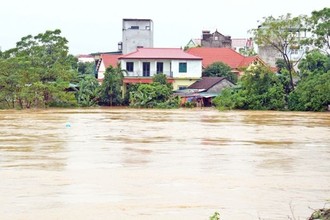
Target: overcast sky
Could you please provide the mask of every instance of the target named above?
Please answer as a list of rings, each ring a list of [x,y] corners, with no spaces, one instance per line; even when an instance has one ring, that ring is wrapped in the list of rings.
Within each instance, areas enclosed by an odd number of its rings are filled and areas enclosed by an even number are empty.
[[[70,53],[75,55],[117,50],[117,43],[121,40],[122,18],[137,18],[152,19],[154,23],[154,47],[165,47],[178,48],[187,44],[190,39],[201,37],[202,30],[209,30],[213,32],[217,29],[220,33],[236,38],[248,37],[248,30],[256,27],[263,17],[271,15],[275,17],[289,13],[296,15],[304,14],[309,15],[314,10],[319,10],[330,6],[330,0],[279,0],[275,1],[261,0],[204,0],[200,1],[186,0],[165,0],[161,1],[153,0],[87,0],[55,0],[9,0],[0,2],[0,46],[3,51],[13,48],[22,37],[30,34],[34,36],[47,30],[61,29],[63,37],[67,38],[69,42]]]

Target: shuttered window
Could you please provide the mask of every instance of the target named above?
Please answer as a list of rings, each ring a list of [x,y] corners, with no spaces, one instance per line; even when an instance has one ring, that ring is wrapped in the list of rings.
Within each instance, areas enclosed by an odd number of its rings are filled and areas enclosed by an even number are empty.
[[[184,62],[180,63],[179,64],[179,73],[186,73],[187,71],[187,63],[182,63]]]

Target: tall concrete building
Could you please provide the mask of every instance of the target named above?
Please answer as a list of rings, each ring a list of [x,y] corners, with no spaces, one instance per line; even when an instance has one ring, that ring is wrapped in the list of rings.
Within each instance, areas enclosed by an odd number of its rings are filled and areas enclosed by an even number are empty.
[[[136,51],[137,48],[152,48],[153,46],[153,21],[150,19],[123,19],[122,30],[122,41],[119,45],[119,49],[121,49],[123,54],[127,54]]]
[[[292,45],[288,44],[286,39],[282,40],[283,41],[281,46],[282,48],[288,56],[289,59],[292,63],[296,71],[298,70],[298,64],[305,55],[309,48],[309,47],[301,43],[302,41],[306,39],[308,34],[306,29],[304,28],[298,27],[296,28],[292,27],[288,28],[290,29],[285,29],[282,31],[286,31],[291,32],[289,36],[296,40],[296,44]],[[276,61],[279,59],[283,59],[282,53],[281,53],[271,45],[258,45],[258,56],[263,60],[270,65],[274,67],[276,66]],[[259,28],[263,28],[261,25],[257,27]],[[279,43],[278,41],[277,44]]]

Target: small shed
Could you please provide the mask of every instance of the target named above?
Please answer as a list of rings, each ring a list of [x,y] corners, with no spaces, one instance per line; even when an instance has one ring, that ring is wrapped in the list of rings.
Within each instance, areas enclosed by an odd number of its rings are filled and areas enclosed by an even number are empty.
[[[202,77],[202,78],[189,86],[188,89],[195,89],[202,90],[205,92],[216,94],[220,94],[221,92],[224,88],[233,87],[235,84],[229,80],[225,77]]]
[[[231,82],[231,81],[224,77],[202,77],[202,78],[191,85],[188,88],[184,90],[178,90],[173,94],[180,96],[181,98],[181,103],[183,106],[187,102],[195,102],[197,106],[203,106],[207,107],[212,106],[212,99],[221,93],[221,92],[224,88],[233,87],[235,84]]]

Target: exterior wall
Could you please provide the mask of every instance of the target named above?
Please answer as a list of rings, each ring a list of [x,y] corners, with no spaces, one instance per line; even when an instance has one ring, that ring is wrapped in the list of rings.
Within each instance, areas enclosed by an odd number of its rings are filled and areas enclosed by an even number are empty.
[[[104,74],[106,69],[104,64],[103,61],[102,61],[99,67],[97,78],[98,79],[104,79]]]
[[[223,80],[212,87],[206,92],[215,93],[219,93],[225,88],[232,87],[234,84],[229,81],[224,79],[225,80]]]
[[[280,53],[276,51],[276,50],[269,46],[259,46],[258,49],[258,53],[259,57],[271,66],[275,67],[276,65],[276,60],[279,59],[283,59],[283,58]],[[294,62],[297,62],[304,56],[306,49],[307,48],[301,47],[297,49],[291,49],[288,51],[289,59]],[[294,66],[297,67],[297,66],[298,65]]]
[[[271,47],[269,46],[258,46],[258,55],[260,58],[271,66],[276,66],[276,64],[275,64],[277,59],[282,59],[281,55]]]
[[[170,77],[179,78],[201,78],[202,72],[202,61],[200,60],[153,60],[149,59],[141,60],[132,60],[126,59],[128,60],[120,60],[120,62],[122,69],[126,69],[126,62],[133,62],[134,64],[134,72],[128,72],[128,76],[131,77],[143,77],[143,62],[150,62],[150,77],[151,77],[156,74],[157,66],[157,62],[163,62],[163,72],[166,76]],[[187,64],[187,72],[185,73],[180,73],[179,70],[179,63],[181,62],[186,62]]]
[[[122,69],[126,69],[126,62],[133,62],[134,64],[134,70],[133,72],[129,72],[127,73],[129,77],[143,77],[143,62],[150,62],[150,77],[155,76],[153,75],[157,74],[157,62],[163,62],[163,72],[166,76],[171,77],[172,77],[171,68],[171,61],[167,60],[151,60],[148,59],[144,60],[121,60],[120,62]]]
[[[78,60],[78,62],[86,63],[87,62],[95,62],[94,58],[92,57],[79,57]]]
[[[181,86],[182,87],[186,87],[186,88],[191,85],[198,80],[200,79],[198,78],[189,78],[191,79],[187,78],[185,79],[175,78],[173,84],[172,83],[174,92],[175,90],[179,90]]]
[[[123,29],[122,38],[122,50],[123,54],[127,54],[135,51],[139,47],[153,48],[153,24],[152,20],[148,19],[123,19],[123,26],[122,31]]]
[[[250,37],[249,39],[247,38],[233,38],[232,41],[232,50],[233,48],[236,52],[240,52],[241,49],[248,49],[250,50],[254,48],[253,41]]]
[[[172,60],[172,67],[173,77],[176,78],[201,78],[202,74],[202,60]],[[180,73],[179,70],[179,63],[181,63],[182,62],[186,62],[187,64],[187,72],[185,73]]]
[[[283,59],[282,55],[276,50],[272,47],[267,45],[258,45],[258,54],[260,58],[270,65],[274,67],[276,66],[276,60],[279,59]],[[305,54],[308,49],[308,47],[304,46],[300,45],[302,46],[297,45],[297,48],[295,48],[295,45],[288,45],[287,50],[288,51],[286,51],[288,55],[290,60],[296,63],[300,61],[301,59]],[[301,29],[299,26],[299,29],[297,29],[293,28],[291,33],[295,36],[298,41],[299,42],[307,37],[308,33],[304,32],[307,30]],[[296,69],[298,65],[295,65]]]

